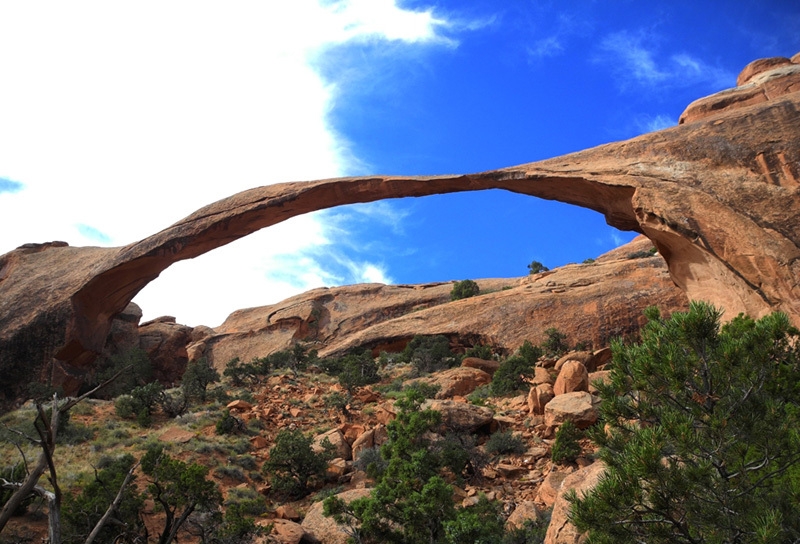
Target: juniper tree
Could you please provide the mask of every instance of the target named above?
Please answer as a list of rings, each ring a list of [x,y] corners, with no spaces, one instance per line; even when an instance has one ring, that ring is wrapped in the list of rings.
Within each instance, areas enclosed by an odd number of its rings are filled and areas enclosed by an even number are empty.
[[[705,543],[792,542],[800,538],[800,387],[798,334],[784,314],[776,313],[756,321],[742,315],[720,328],[720,312],[706,303],[693,303],[687,313],[674,313],[670,319],[662,319],[656,310],[648,310],[649,323],[643,329],[640,342],[628,346],[615,341],[610,384],[598,386],[602,400],[602,422],[589,435],[600,447],[599,455],[608,467],[596,488],[582,499],[572,495],[572,518],[580,530],[588,530],[591,542]]]

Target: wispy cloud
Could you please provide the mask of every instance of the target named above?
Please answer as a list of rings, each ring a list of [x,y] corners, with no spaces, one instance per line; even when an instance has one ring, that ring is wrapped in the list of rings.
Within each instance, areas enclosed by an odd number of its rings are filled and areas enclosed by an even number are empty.
[[[530,58],[539,59],[556,56],[564,51],[561,38],[557,36],[551,36],[535,41],[532,45],[527,48],[527,52]]]
[[[653,132],[667,128],[673,127],[677,125],[677,121],[670,116],[665,114],[659,114],[655,115],[643,115],[637,116],[634,120],[634,125],[639,133],[646,133]]]
[[[564,54],[571,40],[577,36],[582,36],[591,33],[593,24],[587,14],[578,15],[565,12],[554,14],[549,13],[549,10],[545,9],[537,17],[546,30],[542,32],[534,29],[536,36],[543,35],[543,37],[537,37],[527,49],[527,53],[530,60],[539,60]]]
[[[112,238],[98,229],[94,227],[84,224],[77,224],[76,227],[81,236],[88,239],[88,240],[103,244],[107,244],[111,242]]]
[[[0,177],[0,194],[5,193],[15,193],[23,189],[23,184],[6,178]]]
[[[349,175],[365,169],[356,152],[331,123],[340,98],[353,91],[333,64],[337,57],[375,55],[368,63],[350,62],[343,65],[354,70],[386,71],[398,79],[410,51],[455,48],[465,24],[452,22],[430,3],[407,8],[398,0],[301,0],[224,4],[142,0],[134,6],[100,1],[49,3],[44,11],[29,3],[0,3],[0,50],[17,52],[0,56],[0,77],[15,84],[4,86],[0,103],[2,170],[25,180],[24,189],[5,177],[0,182],[4,204],[0,219],[0,254],[27,242],[65,239],[74,245],[125,244],[148,236],[209,202],[252,187],[278,182]],[[327,218],[313,213],[270,228],[195,259],[174,265],[136,296],[146,318],[170,314],[189,324],[218,324],[234,309],[275,302],[296,292],[297,287],[356,278],[360,281],[392,278],[379,261],[341,242],[359,238],[351,224],[326,224]],[[402,214],[389,206],[352,211],[402,230]],[[279,254],[284,270],[293,270],[294,283],[270,277]],[[346,47],[354,43],[378,44],[368,50]],[[319,55],[336,48],[336,55]]]
[[[657,36],[642,31],[636,32],[622,31],[610,34],[601,40],[598,54],[595,59],[598,63],[606,65],[615,76],[618,84],[624,90],[635,87],[652,89],[662,87],[686,87],[696,85],[702,85],[714,91],[735,85],[736,75],[724,69],[710,64],[686,52],[662,55],[655,44]]]

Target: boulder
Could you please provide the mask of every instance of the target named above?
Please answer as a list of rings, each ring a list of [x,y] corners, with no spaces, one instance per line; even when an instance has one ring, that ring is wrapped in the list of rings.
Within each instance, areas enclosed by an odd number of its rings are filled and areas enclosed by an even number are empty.
[[[545,419],[545,425],[552,427],[557,426],[567,420],[571,421],[579,428],[584,429],[590,426],[596,422],[599,415],[596,406],[598,402],[590,393],[583,391],[578,391],[555,396],[545,407],[544,411]]]
[[[142,324],[139,328],[139,336],[140,348],[146,352],[153,366],[154,376],[163,383],[171,384],[179,382],[186,368],[188,357],[186,347],[191,341],[192,328],[175,322],[175,317],[165,316]]]
[[[357,461],[360,453],[364,450],[374,447],[374,438],[375,432],[373,428],[361,434],[352,444],[352,458]]]
[[[584,541],[583,536],[569,520],[570,504],[565,497],[568,492],[574,490],[580,498],[596,486],[605,469],[604,463],[598,461],[569,475],[564,479],[553,507],[551,518],[545,538],[544,544],[577,544]]]
[[[533,377],[529,379],[529,383],[533,385],[538,385],[547,383],[551,385],[555,383],[555,380],[548,370],[543,367],[537,366],[534,369],[534,373]]]
[[[346,544],[349,537],[345,530],[332,519],[323,515],[323,501],[318,501],[311,506],[301,524],[302,529],[305,531],[307,540],[319,544]],[[371,489],[353,489],[335,495],[340,499],[347,503],[359,498],[369,496]]]
[[[557,498],[563,482],[569,474],[569,472],[553,470],[551,470],[544,479],[540,486],[536,497],[536,501],[544,505],[548,508],[552,507]]]
[[[272,524],[273,528],[269,536],[272,540],[264,539],[263,542],[276,542],[279,544],[299,544],[303,539],[305,532],[300,524],[286,519],[273,519],[259,523],[261,520],[256,521],[256,525],[263,525]]]
[[[526,521],[535,521],[539,519],[540,515],[539,511],[536,505],[533,501],[523,501],[517,503],[514,509],[506,520],[506,526],[510,529],[519,529],[523,527]]]
[[[428,377],[414,379],[410,383],[417,382],[425,383],[440,388],[434,397],[437,399],[448,399],[457,396],[466,396],[473,392],[477,387],[487,384],[491,381],[491,376],[485,371],[475,368],[461,366],[437,372]]]
[[[555,372],[560,372],[564,364],[569,361],[578,361],[584,364],[584,365],[593,359],[593,353],[586,351],[573,351],[559,358],[556,362],[554,368]]]
[[[340,430],[338,429],[334,429],[316,436],[312,443],[312,448],[315,452],[319,453],[323,451],[323,444],[326,439],[330,441],[334,448],[335,455],[345,460],[352,460],[352,452],[351,447]]]
[[[499,367],[500,363],[499,361],[481,359],[476,357],[465,357],[462,361],[462,366],[481,370],[492,376]]]
[[[493,414],[492,410],[486,407],[448,400],[428,400],[422,405],[423,409],[430,409],[441,412],[442,416],[442,424],[446,429],[458,432],[473,432],[482,427],[487,426],[493,421]]]
[[[549,383],[545,383],[532,387],[530,390],[527,398],[527,402],[529,413],[533,415],[540,415],[544,414],[545,407],[555,396],[553,388]]]
[[[553,387],[553,391],[556,396],[575,391],[587,391],[589,383],[587,370],[583,363],[576,360],[568,360],[563,364]]]

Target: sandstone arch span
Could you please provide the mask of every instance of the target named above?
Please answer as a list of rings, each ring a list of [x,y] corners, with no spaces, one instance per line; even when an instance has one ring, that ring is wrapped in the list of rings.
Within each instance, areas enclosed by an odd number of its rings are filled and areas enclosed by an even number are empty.
[[[425,177],[370,176],[273,185],[248,190],[212,204],[148,238],[120,248],[78,248],[59,243],[25,246],[0,257],[0,367],[7,378],[3,394],[9,399],[19,384],[47,371],[58,373],[60,382],[73,391],[105,341],[111,321],[143,287],[174,262],[193,257],[294,216],[323,208],[382,199],[497,188],[586,207],[604,214],[608,223],[620,229],[640,231],[652,240],[667,261],[672,279],[692,299],[705,299],[725,308],[729,317],[741,311],[757,316],[772,310],[783,310],[800,326],[800,59],[795,58],[753,67],[739,87],[698,101],[689,107],[676,127],[548,160],[475,174]]]

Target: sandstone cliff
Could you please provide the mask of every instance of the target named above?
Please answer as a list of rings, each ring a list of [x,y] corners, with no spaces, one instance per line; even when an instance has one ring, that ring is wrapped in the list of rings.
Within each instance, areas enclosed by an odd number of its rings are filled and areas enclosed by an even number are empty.
[[[800,57],[790,58],[755,62],[744,69],[737,88],[691,104],[676,127],[553,159],[476,174],[426,177],[370,176],[273,185],[248,190],[208,206],[151,237],[121,248],[73,248],[61,243],[25,246],[0,257],[0,368],[4,376],[2,396],[10,400],[30,377],[50,379],[73,392],[106,342],[113,318],[125,308],[135,294],[174,262],[196,256],[293,216],[346,203],[367,202],[385,198],[498,188],[587,207],[603,213],[611,226],[641,232],[653,241],[666,262],[672,279],[691,299],[707,299],[725,308],[728,316],[743,312],[758,316],[772,310],[783,310],[800,326],[800,222],[796,219],[800,201],[800,121]]]

